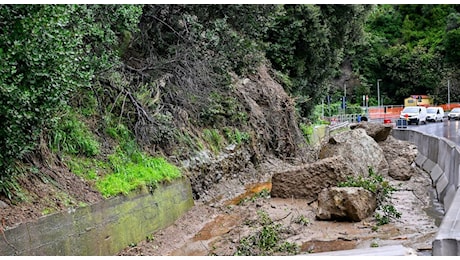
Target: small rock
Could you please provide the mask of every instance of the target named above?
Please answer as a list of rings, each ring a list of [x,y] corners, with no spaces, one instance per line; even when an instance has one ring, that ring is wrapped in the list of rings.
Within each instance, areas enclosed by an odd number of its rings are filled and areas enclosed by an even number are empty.
[[[9,205],[1,200],[0,201],[0,208],[8,208],[9,206]]]
[[[235,144],[231,144],[227,146],[226,145],[225,150],[226,150],[230,152],[233,152],[235,150],[236,146]]]
[[[333,137],[329,138],[329,139],[328,143],[330,144],[334,144],[333,145],[338,143],[336,139]]]

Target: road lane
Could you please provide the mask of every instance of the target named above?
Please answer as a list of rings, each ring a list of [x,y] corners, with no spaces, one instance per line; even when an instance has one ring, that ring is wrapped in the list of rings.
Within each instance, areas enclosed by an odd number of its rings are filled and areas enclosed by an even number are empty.
[[[407,128],[429,134],[434,136],[443,137],[447,139],[452,141],[458,145],[460,145],[460,120],[449,120],[448,121],[446,117],[442,122],[427,122],[426,124],[416,125],[408,125]]]

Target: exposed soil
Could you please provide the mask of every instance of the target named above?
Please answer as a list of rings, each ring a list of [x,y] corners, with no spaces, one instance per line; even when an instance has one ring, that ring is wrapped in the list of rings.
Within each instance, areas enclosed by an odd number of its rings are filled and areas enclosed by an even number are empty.
[[[17,179],[23,193],[22,200],[17,200],[11,201],[7,198],[0,195],[0,205],[0,231],[12,228],[21,223],[29,222],[48,214],[67,210],[70,208],[93,204],[103,199],[102,195],[91,186],[91,184],[81,178],[68,170],[66,166],[51,154],[41,139],[40,151],[39,155],[31,155],[27,157],[29,170],[25,170],[23,175]]]
[[[431,255],[432,243],[438,230],[439,220],[442,214],[437,206],[433,204],[433,190],[429,174],[415,167],[416,174],[408,181],[397,181],[387,177],[397,190],[392,197],[392,203],[402,215],[400,219],[393,220],[388,224],[379,227],[375,230],[376,222],[373,217],[357,222],[340,222],[315,220],[316,208],[316,203],[307,204],[306,200],[298,199],[285,199],[253,196],[264,189],[270,189],[270,182],[246,186],[246,192],[232,199],[226,198],[212,202],[196,201],[195,206],[186,214],[169,227],[155,233],[147,240],[140,242],[135,246],[124,249],[119,255],[193,256],[218,255],[235,255],[241,239],[255,233],[258,226],[259,216],[258,212],[266,212],[271,219],[276,223],[282,224],[284,228],[280,235],[284,241],[298,244],[301,253],[312,253],[401,244],[412,250],[413,254],[422,255]],[[386,141],[379,143],[389,156],[405,156],[401,151],[411,149],[407,143],[390,138]],[[290,166],[278,162],[277,165],[267,164],[262,167],[262,171],[273,172]],[[229,189],[228,185],[222,184],[215,189]],[[308,224],[298,222],[299,217],[308,220]],[[274,255],[284,255],[289,253],[283,252]]]

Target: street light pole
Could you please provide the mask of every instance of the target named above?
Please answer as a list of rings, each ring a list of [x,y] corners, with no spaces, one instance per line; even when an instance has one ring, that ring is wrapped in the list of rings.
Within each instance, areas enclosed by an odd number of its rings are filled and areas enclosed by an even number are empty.
[[[377,79],[377,85],[378,99],[378,108],[380,108],[380,96],[379,83],[381,80],[382,79]]]
[[[344,89],[344,95],[342,100],[343,112],[344,116],[346,113],[346,91],[347,83],[348,79],[346,80],[345,81],[343,85]]]
[[[343,101],[344,105],[343,103],[344,109],[344,114],[346,114],[346,87],[347,85],[345,81],[344,86],[344,97]]]
[[[448,78],[448,107],[450,110],[450,81]]]

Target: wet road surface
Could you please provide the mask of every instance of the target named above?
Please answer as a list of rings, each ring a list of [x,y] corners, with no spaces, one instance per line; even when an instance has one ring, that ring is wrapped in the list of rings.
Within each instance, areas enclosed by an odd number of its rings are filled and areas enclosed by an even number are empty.
[[[427,122],[426,124],[416,125],[412,124],[407,126],[407,130],[408,129],[419,131],[428,134],[439,137],[443,137],[453,142],[458,145],[460,145],[460,120],[449,120],[446,118],[441,122]]]

